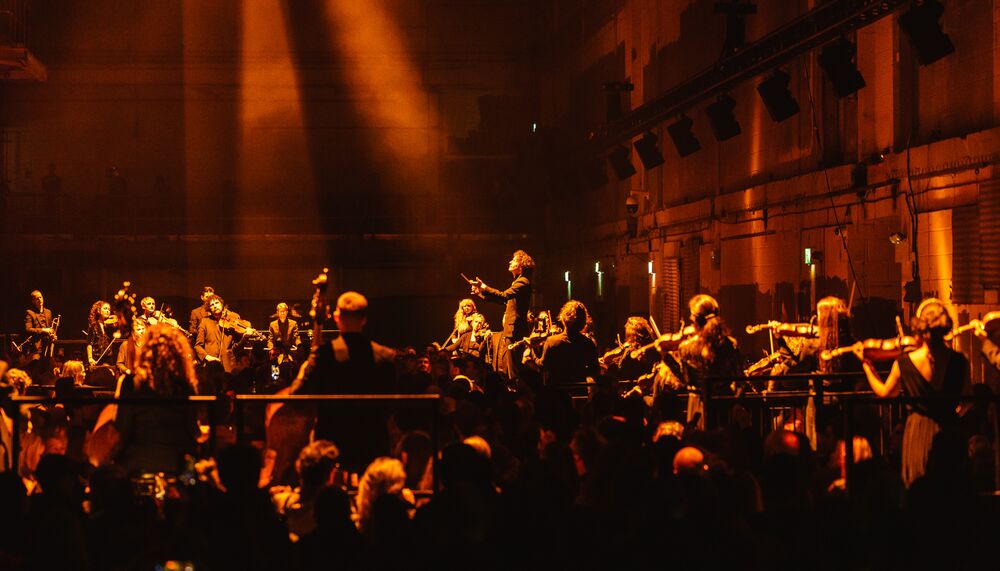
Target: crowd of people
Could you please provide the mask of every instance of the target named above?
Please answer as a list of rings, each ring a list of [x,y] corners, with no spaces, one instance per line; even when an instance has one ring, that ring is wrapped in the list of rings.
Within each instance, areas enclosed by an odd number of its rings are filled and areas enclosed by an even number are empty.
[[[846,306],[834,298],[821,301],[813,329],[774,324],[780,352],[769,369],[823,373],[855,370],[876,396],[927,396],[881,440],[868,430],[872,407],[856,408],[858,432],[846,443],[837,407],[817,416],[812,402],[795,405],[779,425],[763,427],[746,395],[755,390],[781,392],[780,384],[729,383],[717,390],[727,396],[726,406],[707,408],[702,387],[716,379],[741,377],[746,371],[714,298],[703,294],[691,299],[688,329],[658,336],[643,317],[629,318],[623,343],[600,357],[583,303],[567,301],[553,323],[527,317],[533,260],[520,250],[510,260],[514,283],[504,291],[470,279],[472,295],[506,306],[502,330],[487,336],[472,298],[461,300],[448,341],[419,350],[388,348],[367,337],[368,299],[356,292],[343,292],[332,307],[338,336],[319,340],[288,386],[273,389],[290,394],[436,394],[433,408],[287,403],[248,409],[241,423],[228,397],[251,390],[247,357],[234,354],[231,367],[203,358],[177,323],[151,323],[140,334],[114,391],[121,399],[107,405],[62,403],[29,406],[6,398],[0,424],[4,447],[3,504],[10,507],[0,525],[0,568],[138,569],[171,564],[211,569],[614,567],[690,566],[965,567],[991,554],[988,538],[997,531],[994,448],[987,402],[960,404],[958,397],[970,393],[967,359],[946,344],[954,323],[946,303],[928,299],[916,312],[911,335],[890,346],[855,342],[846,326]],[[83,363],[63,363],[54,387],[57,396],[77,395],[87,376]],[[0,378],[7,397],[31,393],[32,376],[0,361]],[[222,397],[211,403],[182,403],[196,394]],[[873,363],[891,356],[889,372]],[[14,430],[21,447],[14,458]]]

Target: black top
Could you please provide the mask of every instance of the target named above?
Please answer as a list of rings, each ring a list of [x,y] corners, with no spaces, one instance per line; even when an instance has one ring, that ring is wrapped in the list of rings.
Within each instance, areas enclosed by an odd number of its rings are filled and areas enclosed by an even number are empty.
[[[191,311],[189,319],[189,325],[188,332],[191,337],[197,334],[200,323],[202,319],[209,316],[210,312],[202,305]]]
[[[93,358],[101,363],[110,363],[114,357],[111,350],[105,351],[113,341],[113,337],[108,332],[104,325],[100,323],[96,323],[90,326],[88,333],[88,343],[92,349],[92,354]]]
[[[932,379],[928,381],[921,374],[907,354],[900,356],[897,360],[900,372],[900,386],[903,395],[911,397],[937,397],[941,400],[913,403],[909,405],[910,410],[930,418],[942,425],[957,423],[958,417],[955,410],[958,404],[957,400],[939,398],[960,396],[968,387],[969,367],[967,359],[962,353],[949,349],[945,349],[937,358]]]
[[[503,332],[505,337],[509,339],[520,339],[530,334],[530,326],[527,320],[527,314],[531,302],[532,286],[528,277],[520,275],[512,283],[508,289],[501,291],[485,285],[481,288],[484,299],[498,303],[505,303],[505,312],[503,318]]]
[[[729,336],[723,336],[711,352],[709,358],[705,357],[704,346],[700,338],[693,338],[683,343],[679,350],[682,373],[679,377],[684,379],[689,386],[704,389],[704,378],[731,378],[743,376],[743,371],[740,365],[741,359],[735,339]],[[717,383],[710,388],[714,392],[726,392],[730,389],[726,384]]]
[[[596,378],[599,374],[598,358],[596,344],[588,337],[576,332],[568,334],[564,332],[552,335],[545,340],[542,355],[538,360],[538,364],[542,367],[544,378],[547,385],[554,385],[585,382],[587,377]]]
[[[316,353],[315,364],[309,374],[293,383],[291,393],[296,394],[380,394],[392,392],[394,351],[372,341],[362,333],[345,333],[332,341],[319,346]],[[341,452],[340,462],[347,470],[360,473],[374,457],[388,453],[389,443],[386,424],[389,412],[385,407],[350,404],[318,406],[315,438],[334,441]]]
[[[271,337],[271,343],[275,350],[280,353],[286,353],[290,351],[293,346],[297,345],[298,341],[298,323],[294,320],[288,319],[283,323],[278,320],[272,321],[269,326],[269,330]]]
[[[147,405],[143,404],[121,404],[118,409],[115,424],[120,436],[120,451],[115,462],[131,474],[142,472],[163,472],[176,474],[182,465],[184,454],[194,454],[198,435],[197,414],[194,406],[182,404]],[[121,392],[122,396],[156,399],[158,395],[145,386],[135,390],[131,376],[123,380]]]

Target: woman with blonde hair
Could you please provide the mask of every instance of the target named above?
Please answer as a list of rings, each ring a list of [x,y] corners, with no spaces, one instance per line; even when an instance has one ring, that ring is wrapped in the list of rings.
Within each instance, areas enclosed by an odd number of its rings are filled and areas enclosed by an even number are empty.
[[[472,330],[472,316],[478,312],[475,303],[472,299],[467,298],[460,301],[454,317],[454,328],[448,339],[448,344],[457,343],[462,334]]]
[[[394,495],[412,504],[413,500],[412,492],[405,488],[406,474],[402,462],[394,458],[386,457],[377,457],[366,469],[359,483],[356,504],[358,519],[358,527],[363,536],[371,539],[373,534],[373,516],[375,503],[381,497],[387,495]]]
[[[185,454],[193,454],[200,432],[197,421],[197,412],[192,405],[167,405],[121,404],[115,422],[120,435],[121,450],[115,462],[131,472],[155,472],[178,473]],[[151,399],[194,396],[197,392],[197,382],[191,357],[191,347],[185,335],[169,324],[152,325],[145,333],[132,365],[133,374],[123,380],[120,393],[123,397]]]
[[[860,360],[870,386],[877,396],[885,398],[901,395],[912,397],[930,397],[927,401],[911,403],[903,435],[902,474],[904,485],[908,487],[925,472],[926,463],[934,435],[943,427],[958,424],[958,400],[945,397],[958,397],[969,389],[969,365],[966,356],[946,346],[945,337],[953,328],[954,322],[949,305],[939,299],[931,298],[921,303],[910,325],[919,342],[918,347],[898,356],[884,382],[870,361],[864,357],[863,346],[859,343],[854,345],[854,352]]]

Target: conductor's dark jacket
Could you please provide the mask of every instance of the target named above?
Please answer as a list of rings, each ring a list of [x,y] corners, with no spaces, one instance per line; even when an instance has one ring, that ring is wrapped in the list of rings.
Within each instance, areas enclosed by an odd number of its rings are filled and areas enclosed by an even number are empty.
[[[529,335],[530,331],[530,326],[527,320],[527,314],[531,302],[532,286],[529,278],[522,274],[516,278],[508,289],[501,291],[491,287],[484,285],[482,289],[483,296],[486,300],[498,303],[505,303],[505,311],[503,319],[503,335],[509,339],[520,339]]]

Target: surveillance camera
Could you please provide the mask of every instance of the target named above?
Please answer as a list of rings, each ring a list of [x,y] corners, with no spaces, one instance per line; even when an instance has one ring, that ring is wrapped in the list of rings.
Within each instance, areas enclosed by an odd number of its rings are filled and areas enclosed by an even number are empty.
[[[634,215],[638,213],[639,207],[638,202],[634,195],[629,195],[625,202],[626,210],[629,215]]]

